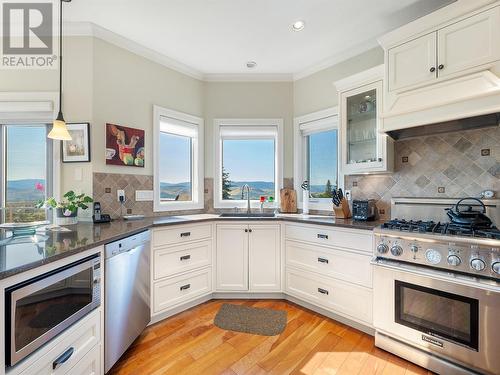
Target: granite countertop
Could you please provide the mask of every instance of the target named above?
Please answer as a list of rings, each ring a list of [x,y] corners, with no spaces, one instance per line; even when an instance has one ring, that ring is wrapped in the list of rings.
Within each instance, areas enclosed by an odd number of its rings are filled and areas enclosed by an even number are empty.
[[[276,217],[264,218],[242,218],[226,217],[222,218],[214,214],[200,214],[196,215],[156,217],[145,218],[141,220],[131,221],[116,220],[110,223],[100,224],[94,224],[90,222],[80,222],[76,225],[64,227],[69,231],[56,231],[44,230],[38,231],[35,237],[31,236],[12,238],[9,232],[0,229],[0,280],[58,260],[98,246],[106,244],[153,227],[171,225],[204,222],[217,220],[222,221],[284,221],[341,227],[366,230],[371,230],[381,222],[357,222],[350,219],[336,219],[330,216],[290,214],[281,214]]]

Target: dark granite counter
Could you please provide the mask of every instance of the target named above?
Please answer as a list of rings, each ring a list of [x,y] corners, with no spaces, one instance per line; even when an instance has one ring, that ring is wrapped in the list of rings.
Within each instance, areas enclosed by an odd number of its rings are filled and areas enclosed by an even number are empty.
[[[124,221],[118,220],[104,224],[95,224],[88,222],[81,222],[75,225],[66,227],[69,231],[62,232],[58,231],[42,230],[37,232],[36,236],[11,237],[11,233],[0,229],[0,280],[8,277],[75,254],[102,245],[115,241],[153,227],[213,221],[282,221],[331,226],[367,230],[371,230],[381,222],[357,222],[350,219],[335,219],[334,217],[314,215],[306,216],[297,214],[287,215],[279,215],[273,218],[221,218],[217,215],[207,214],[195,215],[155,217],[134,221]]]

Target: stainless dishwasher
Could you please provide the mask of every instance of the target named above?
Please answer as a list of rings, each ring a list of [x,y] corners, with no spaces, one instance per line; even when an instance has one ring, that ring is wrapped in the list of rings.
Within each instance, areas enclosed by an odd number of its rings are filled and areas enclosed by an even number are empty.
[[[149,324],[151,316],[150,303],[150,231],[148,230],[109,244],[105,246],[105,372],[107,373],[144,329]]]

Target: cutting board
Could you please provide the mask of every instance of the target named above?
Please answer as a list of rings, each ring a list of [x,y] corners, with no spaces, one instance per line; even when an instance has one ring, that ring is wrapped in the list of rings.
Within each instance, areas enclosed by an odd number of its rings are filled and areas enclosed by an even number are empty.
[[[280,190],[280,211],[283,213],[296,213],[297,211],[297,194],[295,190],[293,189],[289,189],[285,188]]]

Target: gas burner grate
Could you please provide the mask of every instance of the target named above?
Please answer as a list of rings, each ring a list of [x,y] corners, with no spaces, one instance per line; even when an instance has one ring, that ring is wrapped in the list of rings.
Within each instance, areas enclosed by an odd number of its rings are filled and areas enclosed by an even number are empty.
[[[450,223],[443,223],[431,221],[425,221],[403,220],[396,219],[383,223],[381,227],[384,229],[397,230],[412,233],[418,232],[419,233],[428,233],[448,235],[471,237],[495,239],[500,239],[500,231],[495,227],[475,227],[471,225],[465,225]]]

